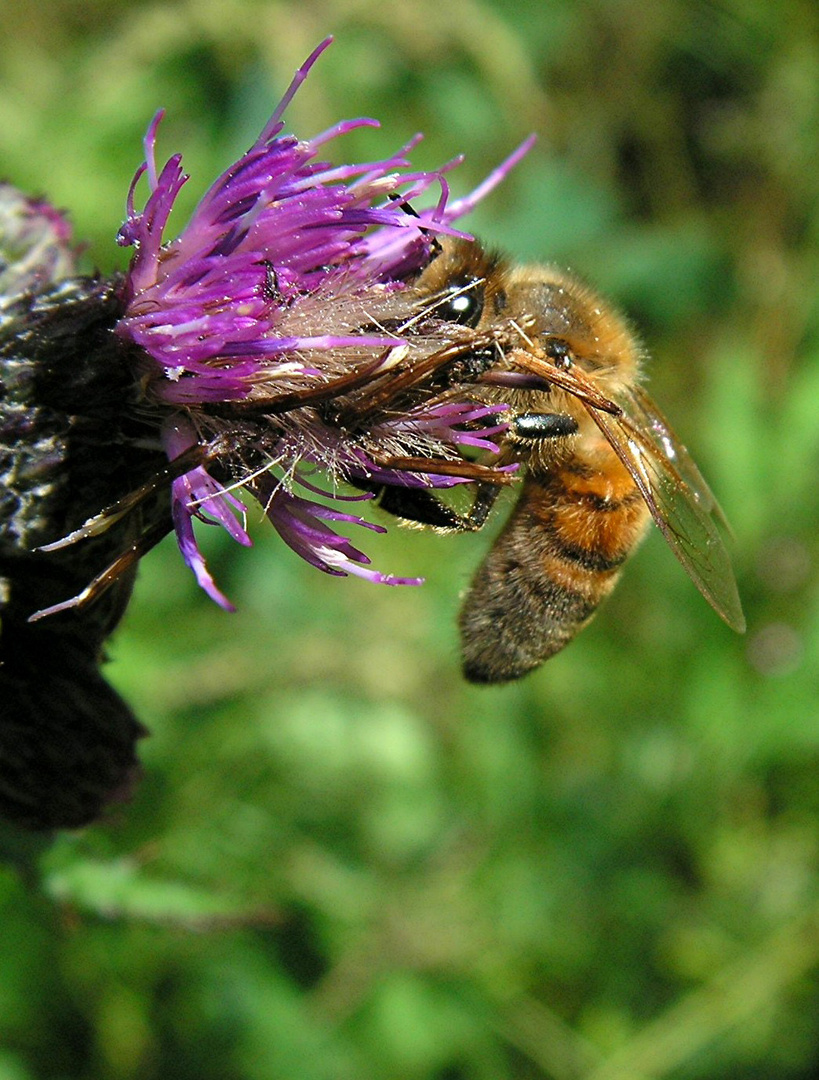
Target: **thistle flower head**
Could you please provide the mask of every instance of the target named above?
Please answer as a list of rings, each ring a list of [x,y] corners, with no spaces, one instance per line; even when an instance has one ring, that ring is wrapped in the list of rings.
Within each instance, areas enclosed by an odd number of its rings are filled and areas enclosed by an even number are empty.
[[[305,62],[258,140],[210,187],[179,236],[167,236],[170,212],[186,179],[178,155],[157,167],[155,148],[160,115],[149,125],[144,160],[131,188],[119,242],[135,249],[128,274],[108,279],[79,275],[67,220],[53,208],[0,183],[0,656],[0,700],[13,721],[0,730],[0,814],[34,829],[87,824],[129,791],[137,773],[135,744],[145,731],[100,673],[102,646],[126,609],[139,557],[173,528],[184,559],[207,594],[229,608],[205,563],[194,532],[198,522],[219,526],[241,545],[249,544],[242,491],[256,500],[283,540],[310,564],[327,573],[392,585],[417,582],[377,571],[348,533],[385,530],[362,517],[362,505],[379,493],[386,509],[402,513],[408,504],[448,518],[432,495],[462,483],[506,480],[504,469],[468,458],[494,449],[505,428],[502,405],[487,405],[473,386],[477,368],[494,364],[499,339],[449,321],[415,283],[446,237],[463,237],[454,223],[511,169],[526,144],[469,196],[452,202],[446,177],[454,162],[430,173],[410,168],[410,145],[380,161],[335,166],[324,160],[324,147],[370,120],[347,120],[305,142],[285,133],[281,116],[326,43]],[[144,177],[149,193],[140,210],[135,194]]]
[[[208,190],[178,238],[165,239],[169,214],[186,178],[177,154],[159,170],[154,155],[160,113],[150,125],[145,141],[146,159],[134,178],[119,242],[136,248],[125,286],[126,310],[116,333],[138,349],[138,368],[145,399],[163,418],[159,434],[169,459],[198,447],[220,447],[172,482],[173,520],[182,555],[209,596],[229,607],[210,576],[194,537],[194,519],[223,526],[239,543],[249,544],[234,486],[252,492],[283,539],[306,560],[331,575],[355,574],[385,584],[415,583],[368,569],[368,558],[333,527],[344,523],[384,531],[312,497],[319,492],[307,479],[318,466],[329,475],[331,489],[320,494],[338,501],[338,483],[440,488],[464,482],[460,447],[495,448],[492,441],[502,430],[494,408],[425,387],[423,379],[405,376],[447,345],[439,335],[420,333],[418,307],[407,301],[407,284],[428,262],[440,235],[466,236],[452,224],[505,175],[529,146],[525,144],[470,196],[451,202],[446,174],[458,161],[431,172],[412,171],[408,157],[412,144],[379,161],[337,166],[320,159],[326,144],[373,119],[346,120],[306,142],[284,132],[282,113],[329,39],[309,56],[257,141]],[[135,187],[144,174],[150,191],[141,211],[135,206]],[[390,382],[411,388],[401,395],[384,392]],[[430,206],[416,210],[416,201],[437,191]]]

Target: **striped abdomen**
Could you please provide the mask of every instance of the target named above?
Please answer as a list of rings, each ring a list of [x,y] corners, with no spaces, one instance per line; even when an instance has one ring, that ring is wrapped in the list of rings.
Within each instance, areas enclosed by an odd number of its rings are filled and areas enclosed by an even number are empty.
[[[472,681],[485,683],[515,680],[563,648],[586,624],[615,583],[623,563],[645,531],[651,516],[631,477],[608,446],[595,454],[595,468],[575,457],[547,472],[530,471],[511,517],[476,574],[462,608],[460,619],[465,676]]]

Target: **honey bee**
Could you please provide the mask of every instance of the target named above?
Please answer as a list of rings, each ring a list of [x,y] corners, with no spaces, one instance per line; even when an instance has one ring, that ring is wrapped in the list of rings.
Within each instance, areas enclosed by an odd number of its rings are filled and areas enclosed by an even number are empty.
[[[684,446],[639,383],[643,352],[628,325],[607,303],[574,277],[548,266],[514,267],[471,242],[456,241],[445,244],[415,284],[420,300],[439,318],[472,330],[483,341],[495,329],[498,339],[490,359],[484,350],[472,360],[484,366],[471,393],[487,403],[507,403],[509,427],[499,463],[517,462],[525,468],[522,490],[510,518],[478,570],[466,594],[460,615],[464,674],[475,683],[498,683],[519,678],[562,649],[588,622],[617,581],[623,565],[643,537],[652,518],[703,596],[732,629],[744,631],[745,622],[729,558],[715,523],[725,522],[714,496]],[[471,514],[459,522],[442,520],[446,513],[411,512],[413,517],[439,525],[477,529],[485,520],[493,496],[479,494]],[[468,352],[457,363],[469,363]]]

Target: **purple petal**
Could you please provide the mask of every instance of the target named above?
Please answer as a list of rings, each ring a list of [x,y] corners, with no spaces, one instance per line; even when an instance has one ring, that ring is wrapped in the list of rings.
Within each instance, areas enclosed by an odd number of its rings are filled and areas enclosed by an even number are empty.
[[[423,358],[433,345],[401,336],[400,296],[407,278],[428,264],[436,235],[470,236],[452,225],[506,176],[533,143],[528,139],[468,196],[451,202],[447,175],[461,160],[456,158],[434,171],[411,170],[408,159],[418,137],[382,160],[340,165],[321,160],[325,146],[358,127],[377,125],[370,118],[343,120],[305,142],[285,133],[281,117],[315,62],[331,42],[329,37],[305,60],[258,139],[240,159],[212,183],[177,239],[164,239],[171,211],[186,178],[178,154],[157,169],[156,142],[161,113],[155,115],[144,140],[145,160],[134,177],[118,242],[136,249],[125,283],[126,313],[117,326],[118,336],[141,351],[138,371],[150,406],[173,411],[161,433],[169,459],[226,429],[226,413],[212,406],[280,392],[286,395],[350,376],[375,377],[405,357],[396,347]],[[299,476],[304,466],[326,467],[334,477],[434,489],[472,482],[457,473],[461,447],[493,452],[507,427],[498,417],[504,407],[441,399],[400,413],[379,412],[366,431],[348,432],[317,409],[302,408],[273,420],[257,415],[233,433],[237,443],[218,475],[235,475],[260,502],[283,540],[308,562],[333,576],[352,574],[385,584],[418,584],[420,579],[394,577],[371,569],[368,557],[328,524],[342,523],[379,532],[384,529],[334,507],[332,501],[366,500],[371,495],[342,496],[325,492],[329,505],[301,498],[271,472],[256,475],[260,453],[268,455],[278,471],[309,492],[323,494]],[[214,583],[195,539],[193,519],[224,528],[239,544],[251,543],[241,520],[243,505],[201,465],[173,481],[171,496],[173,519],[182,556],[202,587],[222,606],[231,607]],[[412,456],[439,466],[453,458],[453,472],[416,473],[377,464],[379,458]],[[143,176],[149,192],[143,208],[137,211],[134,193]],[[407,203],[432,196],[433,205],[407,211]]]
[[[322,519],[348,522],[379,532],[387,531],[381,526],[375,525],[353,515],[344,514],[322,505],[299,497],[288,491],[267,474],[260,478],[258,496],[269,519],[283,540],[307,562],[326,573],[335,576],[356,575],[374,583],[392,585],[418,585],[424,581],[419,578],[403,578],[369,569],[370,559],[345,538],[324,525]]]

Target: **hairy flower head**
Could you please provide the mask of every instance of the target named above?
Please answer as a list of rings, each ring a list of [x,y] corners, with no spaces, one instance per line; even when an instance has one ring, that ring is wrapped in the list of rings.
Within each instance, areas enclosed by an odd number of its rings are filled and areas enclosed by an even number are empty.
[[[408,299],[408,284],[429,261],[442,235],[465,236],[452,225],[503,177],[529,147],[526,143],[467,198],[450,201],[446,174],[458,161],[431,172],[412,171],[408,156],[414,142],[380,161],[337,166],[320,159],[326,145],[354,128],[377,123],[369,119],[347,120],[306,141],[284,133],[282,113],[329,39],[309,56],[257,141],[209,189],[178,238],[165,238],[169,214],[186,178],[177,154],[159,170],[154,159],[159,113],[145,139],[146,160],[134,179],[119,242],[136,249],[125,283],[125,311],[115,331],[131,347],[144,401],[157,418],[158,436],[169,459],[186,463],[172,481],[172,517],[182,555],[209,596],[229,607],[211,578],[194,536],[194,519],[223,526],[239,543],[250,544],[234,489],[242,487],[256,498],[283,539],[311,564],[332,575],[355,574],[386,585],[418,582],[370,570],[368,558],[333,527],[352,524],[383,532],[354,514],[333,507],[332,502],[367,499],[380,486],[442,488],[470,481],[475,473],[464,467],[462,447],[494,448],[499,407],[483,405],[431,378],[446,361],[450,338],[430,330],[424,312]],[[135,187],[144,174],[150,193],[141,211],[135,205]],[[309,479],[318,467],[329,476],[330,490],[321,490]],[[339,493],[340,482],[364,489],[359,496]],[[429,207],[416,209],[416,201],[437,191]]]

